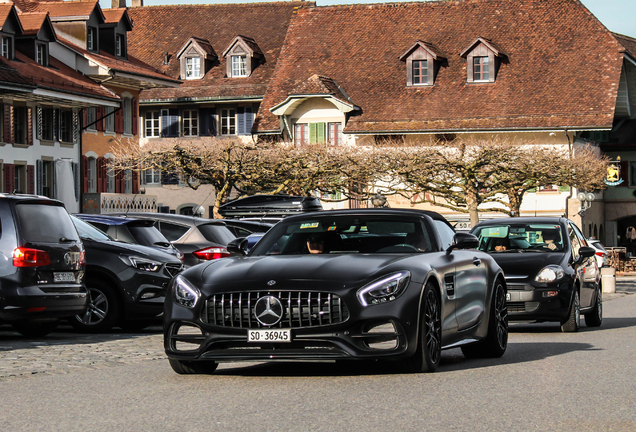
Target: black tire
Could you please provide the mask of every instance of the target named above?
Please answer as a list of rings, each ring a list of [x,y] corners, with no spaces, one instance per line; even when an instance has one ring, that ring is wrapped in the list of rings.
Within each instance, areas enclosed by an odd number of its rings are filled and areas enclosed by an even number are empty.
[[[507,348],[508,336],[508,321],[506,295],[506,290],[501,280],[497,280],[495,284],[490,312],[487,337],[479,342],[467,345],[461,347],[463,355],[468,358],[498,358],[504,355]]]
[[[35,337],[42,337],[47,335],[54,331],[57,327],[59,323],[59,319],[52,319],[54,320],[34,321],[30,321],[28,320],[12,322],[12,327],[23,336],[32,338]]]
[[[89,304],[86,311],[81,315],[77,315],[69,320],[74,329],[80,332],[89,333],[95,333],[106,332],[112,329],[119,321],[121,310],[120,304],[113,289],[104,283],[90,279],[87,283],[87,288],[89,292]]]
[[[593,310],[589,312],[584,315],[586,327],[597,327],[601,326],[602,322],[602,294],[600,289],[597,289],[597,294],[595,304]]]
[[[433,284],[427,283],[424,292],[422,306],[417,351],[409,358],[403,361],[403,365],[407,372],[419,373],[420,372],[433,372],[438,368],[441,358],[441,336],[442,332],[441,319],[441,302],[439,293]]]
[[[172,367],[173,371],[179,374],[183,375],[190,374],[211,374],[218,368],[218,363],[213,361],[185,361],[173,359],[169,359],[170,366]]]
[[[580,325],[580,299],[579,292],[577,288],[575,288],[568,316],[561,324],[561,332],[578,332]]]

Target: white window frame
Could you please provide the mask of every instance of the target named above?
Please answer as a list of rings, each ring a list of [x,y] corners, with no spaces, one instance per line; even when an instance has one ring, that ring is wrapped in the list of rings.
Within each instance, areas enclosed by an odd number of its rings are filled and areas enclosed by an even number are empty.
[[[128,194],[132,194],[133,187],[132,180],[132,170],[128,169],[127,168],[124,172],[124,193]]]
[[[88,159],[87,171],[88,181],[88,193],[97,193],[97,158],[90,156]]]
[[[160,137],[161,133],[161,129],[160,120],[161,118],[160,111],[146,111],[145,116],[145,137]]]
[[[201,57],[186,57],[185,60],[185,69],[186,67],[185,76],[186,79],[197,79],[201,78]]]
[[[309,144],[309,123],[296,123],[294,126],[294,143],[298,145],[303,144]]]
[[[107,171],[107,177],[106,192],[109,193],[115,193],[116,189],[116,175],[115,170],[112,166],[108,166]]]
[[[161,170],[154,168],[149,168],[142,171],[142,184],[147,185],[157,185],[161,184]]]
[[[220,121],[220,125],[219,129],[220,135],[226,135],[224,136],[234,135],[238,134],[237,133],[236,109],[226,108],[228,109],[221,109]]]
[[[87,124],[83,126],[88,130],[92,130],[92,131],[96,130],[96,108],[94,107],[90,107],[86,108],[86,120]]]
[[[41,43],[36,43],[36,62],[41,65],[43,66],[47,66],[48,64],[47,47],[45,44]]]
[[[97,51],[97,29],[94,27],[87,27],[87,49],[90,51]]]
[[[106,110],[105,116],[103,120],[104,122],[104,130],[105,132],[114,133],[114,108],[112,107],[107,107]]]
[[[2,56],[7,59],[12,60],[13,58],[12,54],[13,38],[9,36],[3,35],[2,38],[2,47],[1,45],[2,52]]]
[[[124,113],[124,134],[132,135],[132,124],[133,120],[132,115],[133,115],[132,111],[132,98],[126,96],[124,99],[124,109],[123,107]]]
[[[193,109],[191,110],[184,110],[182,116],[182,121],[183,127],[182,126],[183,136],[198,136],[198,110]]]
[[[327,125],[327,138],[328,142],[334,145],[341,145],[343,142],[343,136],[342,132],[343,128],[341,122],[328,122]],[[332,128],[335,124],[336,128],[336,137],[333,136]]]
[[[124,47],[125,43],[125,39],[124,35],[120,34],[116,34],[116,46],[115,50],[116,52],[116,56],[121,57],[125,57],[125,52]]]
[[[232,55],[231,58],[232,73],[232,77],[247,77],[247,55]]]

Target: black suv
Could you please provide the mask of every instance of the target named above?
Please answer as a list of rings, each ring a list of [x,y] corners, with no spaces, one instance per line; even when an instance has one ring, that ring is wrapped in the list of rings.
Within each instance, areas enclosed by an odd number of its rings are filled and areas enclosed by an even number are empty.
[[[32,195],[0,194],[0,320],[11,323],[16,330],[26,336],[44,336],[56,328],[59,318],[81,314],[86,310],[88,299],[87,290],[84,285],[85,261],[84,247],[67,211],[60,201]]]
[[[116,241],[100,230],[75,216],[71,216],[86,250],[86,283],[90,296],[89,304],[85,313],[76,315],[70,322],[74,329],[85,332],[105,332],[116,326],[131,330],[139,330],[158,320],[158,316],[162,313],[166,287],[171,278],[180,272],[183,268],[182,262],[174,256],[160,251],[152,247]]]

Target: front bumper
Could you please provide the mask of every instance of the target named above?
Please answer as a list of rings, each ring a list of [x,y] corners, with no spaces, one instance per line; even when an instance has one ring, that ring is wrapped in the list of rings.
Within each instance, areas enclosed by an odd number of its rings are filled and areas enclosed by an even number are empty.
[[[167,301],[164,316],[164,347],[169,358],[184,360],[242,361],[275,360],[326,360],[349,359],[400,359],[412,355],[416,350],[419,295],[420,289],[407,290],[400,298],[384,304],[362,307],[354,295],[341,297],[348,307],[349,317],[341,323],[302,327],[276,326],[271,330],[290,329],[292,342],[248,342],[248,329],[267,329],[257,325],[240,328],[209,324],[201,317],[205,312],[201,306],[190,309],[175,304],[171,299]]]
[[[572,288],[568,282],[563,282],[555,286],[551,286],[526,283],[508,282],[508,291],[509,295],[508,304],[508,321],[562,321],[568,316],[572,294]]]
[[[57,284],[53,286],[39,286],[15,287],[4,285],[0,291],[0,319],[8,321],[27,319],[41,319],[65,317],[83,313],[88,303],[88,294],[84,285],[76,284],[63,285]]]

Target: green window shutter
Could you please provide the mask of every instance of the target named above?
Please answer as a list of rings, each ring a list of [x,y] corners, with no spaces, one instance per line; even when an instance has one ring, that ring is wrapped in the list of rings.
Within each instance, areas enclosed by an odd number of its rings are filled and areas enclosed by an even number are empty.
[[[326,123],[317,123],[317,142],[322,143],[326,142]]]
[[[309,138],[310,144],[316,143],[317,141],[317,124],[315,123],[310,123],[309,126]]]

